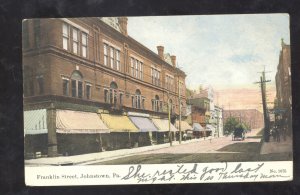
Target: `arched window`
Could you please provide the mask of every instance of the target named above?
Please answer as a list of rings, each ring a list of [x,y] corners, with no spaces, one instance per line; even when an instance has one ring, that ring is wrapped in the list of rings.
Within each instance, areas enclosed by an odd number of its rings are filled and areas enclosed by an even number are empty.
[[[71,78],[71,85],[72,93],[72,97],[76,97],[81,98],[83,97],[83,78],[82,74],[78,71],[77,70],[73,72]]]
[[[111,82],[110,86],[109,101],[110,99],[109,103],[112,104],[116,105],[117,103],[117,99],[118,93],[117,95],[118,86],[115,82]]]
[[[141,104],[142,100],[141,93],[139,89],[137,89],[135,93],[136,107],[136,108],[140,109],[141,108]]]
[[[158,112],[162,111],[163,107],[163,103],[160,99],[158,95],[155,95],[154,99],[152,99],[152,110],[156,112]]]

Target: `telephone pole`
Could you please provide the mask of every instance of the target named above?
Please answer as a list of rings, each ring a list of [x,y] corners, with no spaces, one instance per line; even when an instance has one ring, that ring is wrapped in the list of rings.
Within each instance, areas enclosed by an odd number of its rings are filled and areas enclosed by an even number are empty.
[[[170,103],[169,92],[168,93],[168,122],[169,132],[169,136],[170,146],[172,146],[172,138],[173,136],[172,137],[171,126],[171,112],[170,114],[171,108],[169,107],[171,107]]]
[[[178,93],[179,109],[179,143],[180,145],[182,140],[181,127],[181,95],[180,91],[181,93],[180,89],[181,91],[180,86],[180,82],[179,77],[180,79],[179,74],[177,69],[178,81]]]
[[[262,76],[260,77],[260,81],[255,83],[259,83],[261,88],[262,102],[263,106],[264,124],[264,140],[265,142],[269,142],[270,130],[270,125],[268,112],[267,108],[266,95],[266,83],[272,81],[270,80],[265,80],[265,68],[263,72],[262,71]]]

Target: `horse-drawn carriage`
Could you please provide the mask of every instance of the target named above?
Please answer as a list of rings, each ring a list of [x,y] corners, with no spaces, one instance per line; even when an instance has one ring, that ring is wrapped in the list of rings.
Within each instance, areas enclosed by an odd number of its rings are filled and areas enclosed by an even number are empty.
[[[238,140],[242,140],[242,142],[245,138],[245,130],[242,128],[236,128],[233,133],[232,136],[232,140],[234,141]]]

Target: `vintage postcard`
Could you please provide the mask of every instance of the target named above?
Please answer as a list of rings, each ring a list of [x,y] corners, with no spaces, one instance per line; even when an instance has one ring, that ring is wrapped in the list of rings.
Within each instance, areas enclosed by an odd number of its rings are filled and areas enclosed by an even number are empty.
[[[88,185],[149,184],[186,183],[288,181],[293,180],[292,119],[291,70],[289,14],[245,14],[243,15],[211,15],[136,17],[108,17],[27,19],[22,22],[24,105],[24,136],[25,184],[31,186]]]

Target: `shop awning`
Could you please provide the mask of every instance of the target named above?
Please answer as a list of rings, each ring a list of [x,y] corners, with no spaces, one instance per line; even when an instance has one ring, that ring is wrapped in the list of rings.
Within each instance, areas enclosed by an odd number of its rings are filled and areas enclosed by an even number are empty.
[[[181,121],[181,130],[185,131],[186,130],[192,130],[193,128],[185,121]],[[179,121],[176,121],[176,128],[179,129]]]
[[[47,114],[46,109],[38,109],[40,110],[36,110],[24,111],[24,135],[29,134],[45,134],[48,132],[47,125]]]
[[[158,130],[153,123],[149,118],[145,117],[130,116],[129,119],[130,117],[130,119],[141,132],[158,131]]]
[[[112,132],[139,132],[138,128],[133,124],[127,116],[121,115],[102,114],[101,114],[100,116],[103,121],[107,126],[110,130]]]
[[[211,125],[206,125],[206,126],[205,130],[208,131],[214,131],[215,129],[216,128]]]
[[[205,131],[205,129],[198,123],[193,123],[193,130],[196,131]]]
[[[99,117],[96,113],[85,112],[66,110],[57,110],[56,113],[56,128],[57,133],[65,133],[82,134],[103,133],[109,133],[109,129],[108,128]]]
[[[152,119],[153,122],[160,132],[161,131],[169,131],[169,121],[166,119]],[[178,131],[178,129],[176,129],[171,123],[170,126],[170,130],[173,131]]]

